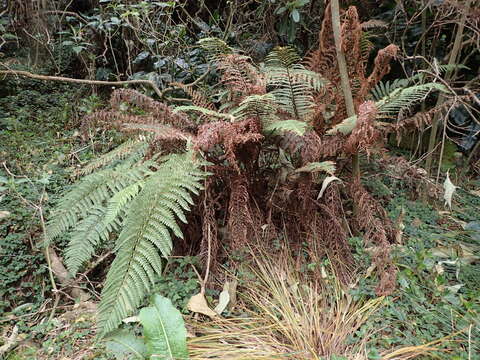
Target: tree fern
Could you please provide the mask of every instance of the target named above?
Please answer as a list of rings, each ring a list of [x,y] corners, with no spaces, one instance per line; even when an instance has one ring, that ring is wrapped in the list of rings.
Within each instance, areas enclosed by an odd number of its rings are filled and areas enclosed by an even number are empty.
[[[173,246],[172,241],[173,234],[182,239],[183,235],[176,219],[186,222],[185,212],[190,210],[189,205],[193,204],[191,193],[197,194],[202,187],[201,182],[206,175],[199,167],[200,163],[193,160],[191,152],[180,155],[171,155],[165,158],[155,174],[149,177],[140,193],[133,201],[129,208],[123,229],[118,238],[116,246],[116,257],[107,276],[101,302],[99,306],[99,332],[101,336],[116,328],[123,318],[131,314],[137,308],[155,280],[155,275],[160,275],[162,267],[161,254],[165,257],[169,256]]]

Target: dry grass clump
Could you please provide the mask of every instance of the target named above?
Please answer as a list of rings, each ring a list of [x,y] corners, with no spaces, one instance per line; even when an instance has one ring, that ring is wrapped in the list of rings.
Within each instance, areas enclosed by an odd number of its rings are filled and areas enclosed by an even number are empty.
[[[318,360],[329,359],[334,355],[341,356],[351,360],[368,360],[367,351],[368,336],[353,343],[347,341],[382,305],[383,297],[366,300],[355,300],[348,293],[335,275],[325,272],[323,279],[311,278],[296,270],[295,260],[286,252],[279,256],[273,257],[263,253],[254,255],[254,263],[249,268],[255,279],[240,290],[238,308],[245,316],[233,319],[220,319],[209,322],[196,322],[191,324],[196,336],[189,340],[190,357],[197,360],[218,359],[241,360],[270,359]],[[411,359],[440,350],[442,344],[446,339],[419,346],[412,346],[389,350],[381,354],[383,359]]]

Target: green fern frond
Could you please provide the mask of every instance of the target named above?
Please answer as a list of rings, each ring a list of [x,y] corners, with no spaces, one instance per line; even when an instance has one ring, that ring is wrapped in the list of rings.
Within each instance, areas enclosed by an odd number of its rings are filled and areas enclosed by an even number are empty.
[[[90,210],[89,215],[82,220],[78,224],[72,232],[72,235],[65,253],[65,264],[71,275],[75,276],[79,270],[86,262],[90,260],[94,253],[96,248],[103,242],[108,241],[110,234],[119,230],[122,223],[123,216],[128,209],[128,205],[139,193],[145,181],[139,181],[128,186],[111,197],[107,202],[105,207],[98,207]]]
[[[264,126],[263,132],[267,134],[279,135],[285,132],[291,132],[301,136],[303,136],[308,128],[308,124],[306,122],[295,120],[285,120],[281,121],[276,121]]]
[[[105,224],[104,218],[105,212],[105,208],[99,207],[91,210],[89,215],[79,222],[74,231],[65,252],[65,263],[71,275],[75,276],[79,270],[93,255],[99,244],[108,240],[110,233],[118,229],[120,225],[119,221],[108,223],[110,224]]]
[[[447,92],[447,88],[443,85],[438,83],[428,83],[420,85],[412,86],[404,89],[400,88],[395,90],[388,96],[376,102],[379,114],[387,115],[391,114],[395,114],[402,110],[408,109],[409,108],[421,101],[431,92],[435,90],[445,92]]]
[[[389,96],[394,90],[407,87],[411,83],[412,79],[396,79],[392,82],[388,81],[385,82],[381,81],[371,90],[371,92],[376,102],[384,98]]]
[[[390,81],[384,82],[380,82],[372,89],[371,93],[375,100],[375,101],[379,101],[384,98],[389,96],[392,92],[398,89],[403,89],[407,87],[412,84],[421,84],[425,79],[427,75],[424,71],[419,73],[411,76],[411,77],[404,79],[396,79],[391,82]],[[469,70],[468,67],[461,64],[435,64],[435,72],[440,75],[459,69],[465,69]]]
[[[223,55],[233,54],[235,51],[222,40],[217,38],[209,37],[211,38],[205,38],[198,41],[197,44],[203,49],[207,52],[207,56],[211,59],[215,59],[216,60]]]
[[[303,172],[307,172],[311,173],[323,171],[323,172],[327,172],[328,174],[333,175],[336,169],[335,162],[331,161],[325,161],[321,162],[311,162],[304,166],[295,170],[296,173]]]
[[[88,164],[81,170],[80,169],[79,174],[83,175],[87,175],[100,168],[110,165],[114,162],[118,160],[123,160],[129,156],[134,157],[138,160],[144,156],[148,148],[148,143],[141,140],[136,139],[134,140],[128,140],[111,151],[93,160]]]
[[[318,75],[305,69],[303,65],[298,64],[299,58],[295,51],[291,48],[287,47],[278,47],[267,56],[266,63],[266,73],[268,85],[274,89],[271,93],[274,95],[277,103],[283,110],[289,113],[298,120],[304,119],[312,113],[314,105],[312,93],[315,87],[321,86]]]
[[[238,107],[234,109],[231,113],[237,120],[242,120],[248,118],[257,117],[265,121],[270,119],[277,118],[275,114],[277,110],[274,96],[271,94],[266,94],[262,95],[251,95],[247,97],[240,103]]]
[[[298,65],[301,59],[296,50],[291,47],[277,47],[269,53],[266,58],[266,66],[276,67],[289,68],[293,66]]]
[[[105,201],[109,199],[116,193],[128,186],[143,179],[153,172],[149,168],[157,166],[152,160],[132,167],[128,166],[120,165],[114,168],[108,168],[86,176],[82,180],[72,187],[68,193],[60,200],[55,210],[52,220],[47,223],[46,234],[46,243],[49,243],[61,234],[73,227],[83,218],[88,215],[91,209],[102,206]]]
[[[116,328],[123,318],[131,314],[136,310],[154,282],[155,276],[161,274],[162,264],[161,255],[165,257],[171,255],[173,234],[182,239],[183,235],[176,219],[186,222],[185,212],[190,210],[190,206],[193,202],[191,193],[197,194],[202,187],[201,183],[206,175],[199,167],[201,164],[193,159],[192,153],[188,152],[180,155],[171,155],[166,157],[156,173],[150,176],[141,192],[133,201],[129,208],[123,229],[118,238],[116,248],[116,257],[109,271],[102,294],[102,298],[99,308],[99,335],[103,336]]]
[[[436,90],[438,91],[447,92],[447,88],[443,85],[438,83],[425,83],[427,84],[418,85],[405,88],[398,88],[392,91],[388,96],[383,98],[375,103],[378,110],[377,118],[396,114],[413,106],[424,99],[429,93]],[[357,121],[357,116],[355,115],[344,120],[326,132],[327,134],[332,135],[337,133],[348,134],[355,128]]]
[[[345,119],[341,122],[330,129],[327,132],[328,135],[333,135],[339,133],[346,135],[350,134],[353,130],[355,128],[357,121],[357,116],[355,115]]]

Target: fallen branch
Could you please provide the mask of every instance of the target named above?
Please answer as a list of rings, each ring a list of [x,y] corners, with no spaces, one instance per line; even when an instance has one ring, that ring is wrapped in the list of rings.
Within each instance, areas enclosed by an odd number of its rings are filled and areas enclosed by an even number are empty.
[[[119,81],[106,81],[83,79],[77,79],[58,76],[51,76],[35,74],[27,71],[13,70],[0,70],[0,75],[11,76],[21,76],[34,79],[46,81],[58,81],[62,82],[82,84],[104,86],[116,86],[137,84],[142,85],[147,85],[153,88],[156,94],[162,99],[164,94],[162,92],[153,81],[149,80],[140,79]]]

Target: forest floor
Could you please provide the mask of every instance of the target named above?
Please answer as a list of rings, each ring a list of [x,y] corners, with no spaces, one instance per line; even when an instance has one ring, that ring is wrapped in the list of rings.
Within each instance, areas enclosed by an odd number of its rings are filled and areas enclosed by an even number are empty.
[[[364,164],[363,182],[373,195],[383,203],[391,218],[404,229],[393,254],[393,261],[398,270],[398,288],[392,296],[377,298],[374,291],[377,281],[370,254],[360,237],[351,236],[350,240],[358,266],[355,283],[347,290],[340,288],[328,261],[299,266],[282,244],[276,244],[276,254],[253,257],[242,273],[236,275],[238,304],[227,312],[224,321],[201,323],[186,311],[186,302],[199,288],[196,275],[191,266],[195,258],[173,259],[169,266],[176,269],[157,285],[159,292],[170,298],[185,315],[192,358],[257,359],[302,358],[302,352],[309,353],[303,358],[310,358],[319,348],[332,359],[403,359],[416,357],[428,359],[480,359],[480,261],[479,182],[462,182],[451,176],[458,186],[451,210],[444,206],[441,192],[422,201],[412,185],[373,162]],[[0,325],[2,337],[6,341],[14,328],[19,329],[15,347],[6,355],[6,359],[113,359],[113,353],[94,341],[94,304],[98,297],[98,284],[106,273],[100,266],[80,285],[91,292],[91,302],[77,304],[60,288],[61,302],[55,306],[46,263],[38,246],[42,237],[40,213],[47,215],[60,194],[72,182],[74,171],[96,154],[108,151],[117,140],[115,134],[106,132],[91,141],[84,141],[77,130],[82,116],[102,103],[98,97],[81,95],[86,90],[77,87],[26,80],[12,80],[4,87],[10,89],[0,100],[0,160]],[[282,331],[269,301],[283,296],[285,317],[292,316]],[[316,266],[326,270],[321,290],[313,287],[309,274]],[[311,313],[311,295],[326,294],[321,315]],[[216,301],[219,290],[211,290],[207,298]],[[60,255],[65,244],[65,238],[55,245]],[[306,322],[297,328],[295,319]],[[225,277],[229,277],[226,263]],[[293,297],[298,303],[292,306]]]

